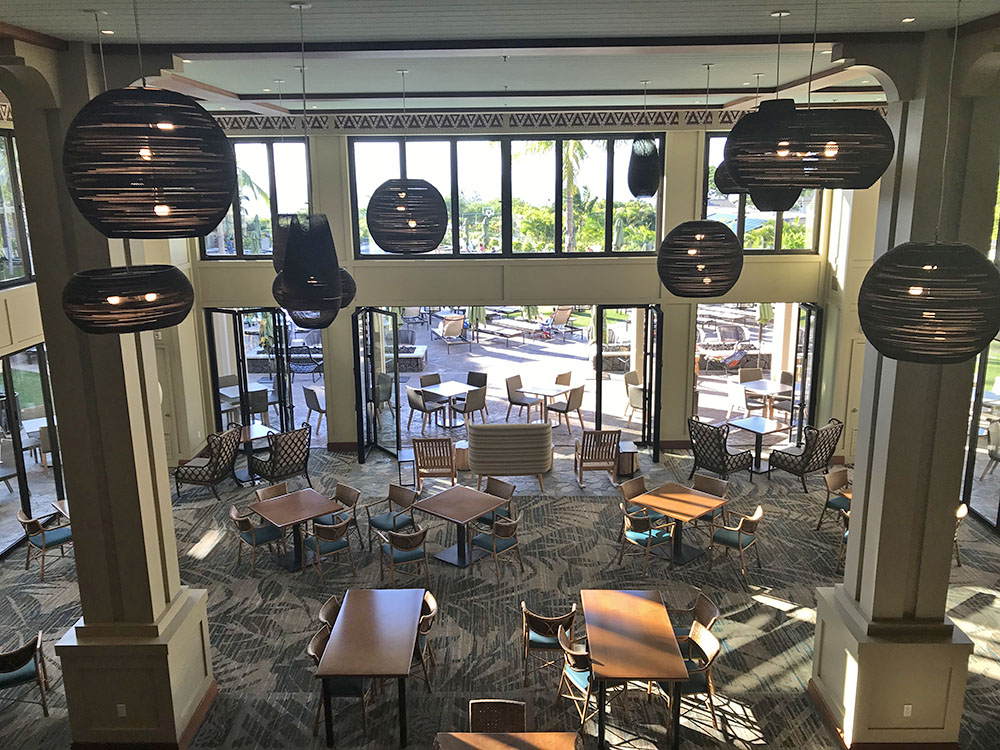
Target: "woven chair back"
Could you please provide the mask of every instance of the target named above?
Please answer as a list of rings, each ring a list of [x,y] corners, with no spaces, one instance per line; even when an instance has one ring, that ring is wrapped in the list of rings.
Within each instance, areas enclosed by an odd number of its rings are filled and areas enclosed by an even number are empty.
[[[729,485],[728,481],[712,477],[698,473],[696,473],[693,479],[693,489],[722,498],[725,498],[728,491]]]
[[[526,731],[526,704],[521,701],[497,699],[475,699],[469,701],[469,731],[475,733],[521,733]]]
[[[311,426],[304,423],[299,429],[281,433],[268,435],[270,453],[271,475],[276,476],[287,476],[305,470],[308,462],[311,439]]]
[[[306,650],[307,655],[312,658],[315,664],[319,664],[319,662],[325,649],[331,633],[331,626],[325,623],[308,642]]]
[[[526,603],[522,601],[521,605],[524,624],[531,630],[544,637],[556,638],[561,628],[571,633],[578,608],[574,602],[570,611],[562,615],[551,617],[542,616],[527,609]]]
[[[287,482],[280,482],[269,486],[255,489],[255,495],[258,502],[262,502],[288,494],[288,487]]]
[[[691,449],[694,454],[697,465],[716,471],[723,471],[728,450],[726,444],[729,431],[729,424],[716,426],[701,422],[693,417],[688,420],[689,433],[691,440]]]
[[[349,508],[354,508],[360,498],[361,494],[360,490],[343,483],[338,483],[335,490],[334,499],[342,505]]]
[[[514,519],[508,520],[499,516],[495,517],[492,529],[493,534],[496,538],[503,539],[507,539],[515,537],[517,532],[518,526],[523,518],[523,512]]]
[[[620,487],[624,500],[628,501],[638,496],[646,493],[647,489],[644,477],[640,476],[622,483]]]
[[[437,471],[451,471],[454,453],[452,441],[448,438],[416,438],[413,442],[416,467],[418,472]]]
[[[509,500],[513,497],[515,490],[515,485],[493,477],[488,477],[485,489],[485,493],[501,498],[505,500]]]
[[[805,431],[805,439],[806,445],[802,453],[803,457],[809,456],[803,471],[814,471],[824,468],[829,464],[843,431],[843,422],[832,417],[825,426],[818,430],[814,428],[807,427]]]

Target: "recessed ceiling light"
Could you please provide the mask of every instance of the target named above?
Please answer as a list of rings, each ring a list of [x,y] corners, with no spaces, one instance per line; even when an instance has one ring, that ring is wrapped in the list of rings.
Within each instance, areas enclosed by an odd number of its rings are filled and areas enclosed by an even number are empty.
[[[771,18],[782,18],[790,16],[790,11],[786,10],[777,10],[770,13]]]
[[[113,30],[107,29],[103,29],[102,28],[101,33],[105,35],[114,35],[116,32]]]
[[[873,82],[869,79],[865,79],[861,81],[864,84],[870,84]]]
[[[221,105],[220,110],[226,110],[226,107]]]
[[[269,92],[272,90],[269,88],[262,88],[263,92]]]
[[[828,55],[832,55],[832,50],[822,50],[821,54]]]
[[[310,109],[317,109],[318,107],[318,105],[311,105]]]
[[[901,19],[901,23],[911,23],[915,21],[915,17],[905,17]]]
[[[748,81],[746,81],[741,85],[748,86],[750,85],[750,82]]]
[[[193,61],[190,59],[183,58],[182,57],[181,62],[187,64],[189,64]]]

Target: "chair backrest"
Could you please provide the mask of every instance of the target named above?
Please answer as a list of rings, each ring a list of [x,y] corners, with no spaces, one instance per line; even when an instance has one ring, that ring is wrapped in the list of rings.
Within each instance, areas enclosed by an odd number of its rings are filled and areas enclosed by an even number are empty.
[[[438,613],[439,607],[436,599],[431,592],[425,590],[421,608],[421,612],[418,624],[418,632],[425,635],[429,632]]]
[[[836,418],[831,418],[826,425],[818,430],[806,426],[805,433],[805,445],[802,455],[809,457],[805,465],[805,471],[815,471],[827,467],[840,439],[845,424]]]
[[[487,373],[471,371],[467,373],[467,384],[479,387],[484,387],[487,385],[488,377]]]
[[[454,458],[454,448],[450,438],[415,438],[413,442],[415,462],[418,471],[425,469],[449,469],[453,466]]]
[[[375,399],[378,404],[383,404],[386,402],[391,401],[394,393],[394,375],[386,372],[381,372],[376,374],[375,393]]]
[[[405,318],[414,317],[419,317],[421,313],[420,312],[420,307],[419,306],[415,307],[403,307],[403,315]]]
[[[20,508],[17,513],[18,520],[24,528],[26,535],[30,537],[42,532],[44,530],[41,521],[38,519],[29,518]]]
[[[269,394],[267,388],[254,390],[248,392],[248,398],[249,410],[251,415],[267,413],[268,409]]]
[[[415,490],[395,484],[390,484],[387,498],[391,508],[394,505],[403,509],[409,508],[417,499],[419,495]]]
[[[572,638],[567,628],[561,626],[557,632],[557,637],[559,644],[563,651],[566,664],[569,668],[578,671],[590,671],[591,665],[590,656],[588,650],[573,643]]]
[[[717,605],[708,597],[700,591],[692,608],[693,619],[709,630],[715,625],[720,616],[720,611]]]
[[[318,664],[324,652],[331,633],[331,626],[325,623],[310,640],[307,645],[306,652],[308,656],[313,659],[314,663]]]
[[[47,425],[42,425],[39,430],[39,439],[41,452],[48,453],[52,451],[49,429]]]
[[[249,518],[249,517],[241,515],[235,505],[230,505],[229,515],[235,526],[238,532],[242,533],[251,531],[253,529],[253,525]]]
[[[644,390],[641,385],[628,385],[628,400],[631,407],[638,409],[644,408],[643,398],[644,396]]]
[[[465,321],[465,316],[447,316],[441,327],[440,335],[445,338],[451,338],[460,337],[463,332]]]
[[[522,395],[518,392],[522,385],[521,375],[515,375],[510,377],[506,378],[505,382],[508,396],[509,399],[521,396]]]
[[[214,477],[222,476],[230,471],[235,462],[239,446],[242,429],[241,425],[233,425],[221,433],[215,433],[208,436],[207,441],[210,457],[206,473]]]
[[[555,378],[555,385],[570,385],[572,378],[572,371],[558,374]]]
[[[648,534],[653,526],[653,519],[643,510],[630,514],[624,503],[620,503],[619,506],[623,514],[625,530],[640,533]]]
[[[746,517],[741,517],[738,526],[739,532],[747,534],[755,534],[763,515],[763,511],[762,506],[758,505],[752,516]]]
[[[229,374],[227,375],[222,375],[218,376],[218,386],[221,388],[229,387],[238,385],[238,374]]]
[[[644,477],[640,476],[622,483],[620,487],[624,500],[628,501],[638,496],[646,493],[647,489]]]
[[[351,508],[355,507],[361,495],[360,490],[343,483],[338,483],[335,490],[334,499],[342,505]]]
[[[318,618],[320,622],[325,624],[332,628],[336,621],[341,607],[341,600],[335,593],[323,604],[319,612]]]
[[[413,329],[402,329],[397,332],[397,340],[399,345],[411,346],[415,345],[416,333]]]
[[[722,498],[726,497],[729,486],[729,481],[707,476],[699,473],[694,474],[693,489],[703,492]]]
[[[421,388],[439,384],[442,382],[441,377],[439,373],[428,373],[430,374],[420,375],[419,381]]]
[[[522,701],[495,699],[474,699],[469,701],[469,732],[478,733],[522,733],[526,731],[526,704]]]
[[[299,471],[304,470],[308,463],[311,438],[311,425],[304,423],[299,429],[286,432],[268,435],[270,454],[269,460],[275,476],[282,476]]]
[[[551,321],[552,325],[561,326],[566,325],[573,311],[573,306],[557,306],[551,316]]]
[[[416,549],[422,545],[428,531],[428,527],[410,532],[403,532],[387,531],[387,537],[390,545],[394,548],[403,551],[407,551]]]
[[[779,383],[786,386],[794,386],[794,374],[790,372],[786,371],[782,371],[779,375]]]
[[[406,389],[408,402],[411,409],[418,411],[426,411],[426,409],[422,391],[409,386],[407,386]]]
[[[12,439],[8,437],[0,438],[0,464],[7,466],[14,467],[15,465],[15,459],[13,443]]]
[[[633,370],[625,373],[624,378],[624,382],[628,391],[628,386],[636,386],[640,385],[640,379],[639,375],[637,371]]]
[[[40,630],[39,633],[33,636],[23,645],[11,651],[5,652],[0,652],[0,674],[4,674],[14,672],[20,669],[30,662],[40,650],[42,641],[42,633]]]
[[[1000,420],[990,422],[987,429],[988,433],[988,449],[990,457],[1000,459]]]
[[[741,368],[739,371],[739,382],[744,383],[763,379],[763,372],[762,368]]]
[[[481,410],[485,408],[486,404],[486,387],[483,386],[467,393],[464,410],[467,412]]]
[[[312,387],[303,387],[303,392],[305,403],[308,409],[312,411],[321,412],[325,411],[320,404],[317,392]]]
[[[843,528],[845,532],[845,541],[846,539],[848,529],[849,531],[850,519],[850,511],[841,510],[839,516],[840,521]]]
[[[620,438],[620,430],[584,430],[581,451],[583,460],[593,462],[617,462]]]
[[[491,476],[487,478],[485,493],[501,498],[505,500],[509,500],[513,497],[516,487],[512,484]]]
[[[270,486],[255,489],[255,495],[258,502],[265,501],[288,494],[288,483],[283,481]]]
[[[544,637],[551,638],[557,637],[558,631],[564,629],[571,633],[577,611],[577,604],[573,604],[569,612],[553,617],[542,616],[529,610],[523,600],[521,604],[523,629],[528,629]]]
[[[353,519],[354,509],[352,508],[347,513],[347,517],[342,521],[329,525],[317,523],[313,524],[314,533],[317,539],[324,541],[336,541],[343,538],[348,534],[349,526]]]
[[[572,411],[580,409],[582,406],[585,388],[583,384],[569,391],[567,402],[567,410]]]
[[[492,529],[492,533],[496,538],[505,539],[512,538],[516,536],[518,526],[524,517],[522,512],[516,518],[509,520],[500,516],[495,517]]]
[[[721,650],[721,644],[717,637],[698,621],[696,619],[692,624],[689,634],[689,642],[693,643],[698,649],[703,657],[703,662],[702,669],[709,669]]]
[[[726,443],[729,431],[729,424],[717,426],[699,421],[696,417],[690,417],[688,421],[689,434],[691,441],[691,449],[694,454],[696,465],[715,470],[716,468],[722,466],[728,453]]]
[[[846,488],[849,484],[849,474],[846,468],[840,467],[827,472],[824,476],[828,496],[832,494],[837,493]]]

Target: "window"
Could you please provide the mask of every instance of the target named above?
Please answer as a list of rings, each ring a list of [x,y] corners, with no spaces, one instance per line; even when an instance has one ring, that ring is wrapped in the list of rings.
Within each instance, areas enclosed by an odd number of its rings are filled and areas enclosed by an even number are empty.
[[[13,135],[6,133],[0,135],[0,287],[28,280],[32,277],[30,258],[30,249],[16,148]]]
[[[632,135],[595,138],[504,138],[464,137],[450,138],[408,137],[404,151],[402,138],[358,137],[349,139],[349,149],[356,257],[408,257],[386,253],[372,244],[365,217],[366,206],[375,188],[390,177],[406,174],[428,180],[440,190],[448,206],[451,229],[434,253],[475,256],[582,253],[595,254],[625,253],[654,254],[657,225],[657,199],[634,199],[628,189],[627,177]]]
[[[747,252],[768,253],[814,253],[818,251],[818,238],[817,229],[821,198],[821,190],[803,190],[799,199],[792,208],[784,212],[766,212],[757,209],[748,195],[722,195],[714,184],[714,169],[722,162],[726,134],[710,134],[707,139],[704,196],[704,215],[706,219],[718,221],[726,224],[740,237]]]
[[[286,140],[268,139],[250,140],[240,139],[234,141],[237,170],[237,193],[233,206],[218,227],[203,239],[203,258],[269,257],[273,249],[273,229],[279,214],[304,213],[308,211],[309,172],[307,147],[303,140]]]

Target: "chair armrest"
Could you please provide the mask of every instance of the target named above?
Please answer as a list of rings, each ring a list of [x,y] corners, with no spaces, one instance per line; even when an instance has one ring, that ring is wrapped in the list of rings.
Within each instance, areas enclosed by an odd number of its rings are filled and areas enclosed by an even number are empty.
[[[669,614],[676,613],[685,613],[689,614],[693,613],[694,609],[693,607],[687,608],[671,608],[667,607],[666,610]]]
[[[384,543],[391,545],[387,535],[382,532],[382,531],[378,529],[374,529],[376,535],[381,538]]]

